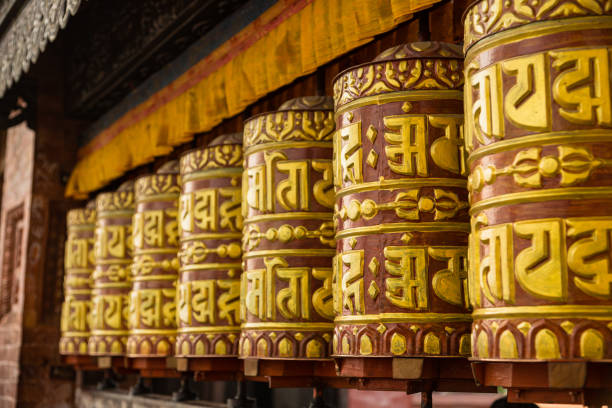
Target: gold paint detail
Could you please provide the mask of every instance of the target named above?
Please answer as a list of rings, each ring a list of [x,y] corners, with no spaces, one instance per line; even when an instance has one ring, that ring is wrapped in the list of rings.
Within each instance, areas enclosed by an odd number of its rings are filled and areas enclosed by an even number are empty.
[[[339,219],[345,220],[349,219],[355,221],[361,218],[368,220],[373,219],[380,211],[394,211],[399,218],[414,221],[420,220],[423,214],[432,213],[434,221],[441,221],[454,218],[463,212],[469,206],[467,201],[462,201],[455,192],[438,188],[434,188],[433,195],[425,194],[419,189],[405,190],[398,193],[393,201],[386,203],[377,203],[370,199],[366,199],[361,202],[359,200],[353,199],[346,205],[341,208],[336,214]]]
[[[424,353],[432,355],[437,355],[441,354],[441,344],[440,339],[435,333],[430,332],[425,335],[423,342],[423,349]]]
[[[557,146],[558,155],[542,156],[542,147],[534,147],[519,151],[516,155],[511,165],[498,169],[493,165],[489,165],[485,168],[479,165],[475,167],[468,179],[468,189],[471,193],[478,192],[486,185],[493,184],[499,176],[512,176],[514,181],[518,186],[528,188],[541,188],[543,184],[542,177],[550,178],[559,176],[559,186],[564,187],[574,186],[587,180],[593,171],[599,168],[612,166],[612,159],[596,158],[588,147],[576,147],[568,145]]]
[[[336,233],[336,240],[341,239],[358,236],[387,233],[401,233],[407,231],[439,232],[446,231],[469,232],[469,226],[467,223],[457,222],[407,222],[403,223],[381,224],[372,226],[358,227],[343,230]]]
[[[367,334],[363,334],[360,339],[360,346],[359,350],[361,355],[368,355],[372,354],[373,350],[373,347],[371,338]]]
[[[333,112],[325,110],[287,110],[267,113],[257,116],[246,121],[244,125],[244,146],[246,150],[251,146],[273,142],[296,141],[326,141],[331,139],[335,125],[333,118]]]
[[[260,231],[259,225],[255,224],[251,224],[246,227],[243,239],[243,244],[247,251],[251,250],[258,247],[262,239],[272,242],[277,241],[284,244],[297,240],[306,239],[316,239],[323,244],[335,248],[336,244],[334,237],[333,221],[326,221],[321,223],[320,227],[315,230],[310,230],[303,226],[296,226],[285,224],[277,228],[273,227],[268,228],[264,233]]]
[[[590,359],[594,360],[603,359],[606,353],[606,343],[604,337],[601,332],[595,329],[589,328],[582,333],[580,337],[580,356],[583,358]]]
[[[573,322],[569,321],[566,320],[560,324],[561,327],[568,335],[571,334],[575,325]]]
[[[384,178],[374,182],[367,182],[359,184],[347,186],[339,189],[336,193],[336,198],[340,198],[345,196],[367,191],[387,190],[406,189],[412,189],[422,187],[438,187],[436,188],[449,187],[466,188],[467,184],[465,179],[442,178],[406,179],[391,179],[385,180]]]
[[[481,359],[484,359],[489,358],[489,339],[485,331],[483,329],[479,334],[477,338],[476,345],[477,357]]]
[[[406,353],[407,346],[406,337],[399,333],[394,333],[391,337],[391,341],[390,339],[391,344],[390,349],[392,354],[397,355],[402,355]]]
[[[370,284],[368,289],[368,293],[372,300],[375,300],[380,292],[380,290],[376,282],[377,281],[372,280]]]
[[[549,329],[545,328],[541,328],[535,336],[535,353],[536,359],[542,360],[557,359],[561,358],[560,353],[558,339],[555,333]]]
[[[502,332],[499,338],[499,354],[500,358],[505,359],[518,359],[518,349],[516,340],[513,333],[509,329]]]

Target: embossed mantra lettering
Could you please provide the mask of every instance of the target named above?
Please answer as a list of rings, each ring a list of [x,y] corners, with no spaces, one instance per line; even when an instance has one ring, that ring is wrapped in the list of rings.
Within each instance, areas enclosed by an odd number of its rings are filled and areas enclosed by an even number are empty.
[[[494,304],[503,302],[514,305],[515,281],[534,298],[558,301],[567,301],[568,279],[572,278],[576,287],[587,295],[604,299],[612,299],[612,273],[610,268],[612,221],[611,217],[560,218],[523,221],[486,227],[486,221],[481,218],[480,222],[473,222],[471,238],[471,260],[469,268],[470,296],[471,303],[475,308],[482,305],[482,293],[487,300]],[[529,245],[520,250],[512,247],[515,239],[528,241]]]
[[[424,310],[430,306],[428,269],[431,260],[445,262],[447,267],[434,272],[432,283],[433,292],[442,300],[450,304],[462,307],[467,305],[468,273],[466,265],[467,255],[467,248],[460,246],[386,246],[383,251],[385,257],[384,266],[388,275],[385,279],[385,298],[391,305],[408,310]],[[354,314],[365,314],[364,271],[364,250],[351,250],[340,253],[335,259],[333,285],[336,294],[334,298],[334,309],[338,314],[344,309]],[[368,268],[375,276],[378,272],[377,262],[374,257],[370,262]],[[368,290],[368,295],[375,298],[379,292],[375,290]]]
[[[610,97],[609,59],[609,48],[586,48],[544,52],[513,58],[480,68],[476,62],[470,63],[466,69],[467,75],[465,99],[466,113],[466,145],[468,152],[473,151],[475,140],[484,145],[504,139],[506,124],[528,131],[550,131],[552,126],[552,117],[557,112],[560,118],[572,124],[599,126],[612,126],[612,104]]]
[[[247,186],[246,199],[248,207],[264,212],[275,212],[278,205],[285,210],[298,210],[309,211],[311,206],[311,193],[315,201],[326,208],[333,208],[332,160],[289,160],[282,151],[264,152],[264,164],[248,168],[244,173],[243,185]],[[310,183],[310,174],[311,170],[322,174],[322,179],[317,181],[311,188]]]
[[[332,292],[332,268],[289,267],[287,261],[281,257],[270,257],[264,259],[265,269],[257,269],[243,273],[243,285],[247,286],[244,291],[245,295],[245,310],[262,320],[276,320],[278,313],[286,319],[295,320],[311,320],[311,305],[322,317],[332,318],[333,297]],[[323,285],[310,296],[311,283],[313,278],[323,282]],[[277,291],[275,285],[277,281],[286,282],[288,286]]]
[[[196,227],[201,230],[210,231],[217,231],[220,229],[229,229],[232,231],[241,231],[243,224],[243,219],[241,211],[241,187],[229,187],[225,188],[214,188],[204,189],[189,193],[181,194],[179,202],[179,220],[182,231],[189,232],[194,232]]]
[[[466,174],[464,145],[462,136],[463,132],[463,115],[423,115],[411,114],[387,116],[382,119],[385,129],[383,134],[386,163],[393,173],[405,176],[418,176],[425,177],[429,175],[428,154],[430,155],[434,164],[440,168],[456,174]],[[356,122],[337,130],[334,141],[335,145],[335,182],[338,187],[347,185],[363,183],[364,179],[363,159],[365,155],[363,150],[361,122]],[[366,162],[375,169],[378,162],[378,153],[372,148],[368,153]],[[444,133],[443,137],[438,137],[430,143],[431,135],[434,129],[441,129]],[[368,139],[375,141],[376,129],[371,126],[367,131]]]

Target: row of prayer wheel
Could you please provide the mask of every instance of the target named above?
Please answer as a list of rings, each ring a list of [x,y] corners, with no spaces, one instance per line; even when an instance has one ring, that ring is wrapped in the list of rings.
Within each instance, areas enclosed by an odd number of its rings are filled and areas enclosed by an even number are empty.
[[[243,134],[222,135],[205,148],[187,152],[180,160],[113,192],[98,195],[95,209],[76,209],[68,214],[65,291],[60,350],[65,354],[148,356],[231,356],[278,359],[313,359],[363,357],[472,357],[479,360],[610,360],[612,356],[612,215],[612,108],[609,67],[612,20],[598,3],[567,6],[554,1],[513,6],[509,1],[483,0],[467,9],[465,55],[459,46],[435,42],[412,43],[388,49],[371,62],[344,70],[333,82],[334,97],[307,97],[290,100],[277,110],[247,119]]]

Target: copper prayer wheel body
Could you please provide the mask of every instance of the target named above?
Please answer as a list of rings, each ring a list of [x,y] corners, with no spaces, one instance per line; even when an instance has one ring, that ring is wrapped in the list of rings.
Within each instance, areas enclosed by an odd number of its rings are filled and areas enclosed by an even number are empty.
[[[67,215],[67,238],[65,252],[65,266],[64,289],[65,297],[61,313],[61,331],[62,335],[60,339],[59,350],[61,354],[69,355],[73,354],[86,355],[90,331],[91,291],[91,277],[94,267],[94,232],[96,217],[96,212],[94,208],[77,208],[69,211]]]
[[[337,76],[334,83],[335,116],[337,129],[334,139],[334,176],[336,191],[337,254],[334,263],[334,307],[336,315],[333,343],[334,355],[345,357],[442,356],[464,356],[470,353],[470,317],[467,301],[468,194],[466,188],[464,152],[462,136],[463,116],[462,86],[463,82],[463,62],[461,48],[450,43],[420,42],[401,45],[387,50],[371,62],[348,69]]]
[[[466,143],[470,173],[468,184],[471,200],[470,264],[469,269],[470,297],[473,308],[473,356],[478,359],[545,360],[589,360],[612,359],[612,285],[610,236],[612,232],[612,103],[610,95],[610,47],[612,43],[612,12],[604,3],[556,0],[529,3],[521,7],[497,0],[485,0],[475,3],[468,9],[465,20],[466,67],[465,71]]]
[[[241,312],[244,319],[240,342],[240,358],[252,357],[276,359],[316,359],[329,357],[333,322],[331,279],[332,275],[331,262],[335,249],[332,218],[333,198],[332,159],[332,136],[334,128],[331,97],[305,97],[288,101],[276,111],[255,116],[245,122],[244,141],[245,167],[243,175],[243,208],[245,219],[243,242],[244,256],[241,295]]]
[[[96,208],[97,216],[96,220],[94,248],[95,258],[95,268],[92,276],[93,280],[91,322],[91,334],[88,345],[89,355],[125,355],[128,332],[128,300],[131,287],[130,268],[132,261],[132,216],[134,212],[134,201],[133,182],[125,182],[116,192],[102,193],[96,197]]]
[[[177,219],[180,188],[180,179],[177,161],[171,161],[162,166],[155,174],[139,177],[135,182],[135,212],[132,219],[133,262],[131,268],[132,289],[130,293],[129,306],[127,355],[131,357],[162,357],[174,354],[176,335],[176,287],[179,265],[177,257],[178,247],[178,224]]]
[[[241,211],[242,133],[220,135],[205,148],[190,151],[181,157],[180,168],[182,179],[182,188],[179,207],[180,237],[180,255],[181,269],[178,287],[178,333],[176,354],[181,356],[214,357],[237,355],[240,330],[240,318],[239,314],[240,296],[241,257],[242,253],[240,241],[243,222]]]

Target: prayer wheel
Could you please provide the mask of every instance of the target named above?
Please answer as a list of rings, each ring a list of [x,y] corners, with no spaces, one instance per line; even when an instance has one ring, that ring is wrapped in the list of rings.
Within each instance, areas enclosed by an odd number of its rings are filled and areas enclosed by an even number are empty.
[[[205,148],[193,150],[183,155],[180,162],[182,185],[179,207],[180,237],[180,257],[181,269],[178,287],[178,335],[175,353],[180,356],[205,357],[237,356],[240,331],[240,284],[242,251],[240,242],[243,223],[241,211],[242,133],[220,135]]]
[[[416,42],[388,49],[371,62],[353,67],[339,74],[334,81],[335,118],[337,130],[334,139],[334,179],[336,191],[337,254],[334,261],[334,308],[336,313],[333,346],[335,357],[392,357],[396,356],[445,357],[466,356],[470,351],[470,317],[467,301],[467,249],[469,226],[462,129],[463,123],[463,58],[461,48],[456,45],[436,42]]]
[[[608,4],[582,1],[570,2],[556,0],[522,3],[485,0],[473,4],[465,15],[465,75],[466,143],[470,173],[468,184],[471,200],[471,224],[469,280],[473,318],[472,353],[477,360],[612,360],[612,275],[610,238],[612,231],[612,107],[610,95],[610,47],[612,43],[612,13]]]
[[[243,239],[243,268],[241,295],[241,313],[244,319],[241,333],[240,358],[285,359],[320,359],[329,357],[331,335],[333,330],[332,265],[335,245],[332,220],[333,196],[332,164],[333,104],[330,97],[304,97],[287,101],[276,111],[254,116],[245,122],[244,139],[243,208],[245,220]]]
[[[179,265],[177,257],[178,247],[178,224],[177,219],[180,188],[180,179],[177,161],[170,161],[163,166],[154,174],[141,177],[135,180],[135,211],[132,222],[133,262],[131,268],[132,289],[130,293],[129,308],[129,337],[127,343],[127,355],[131,357],[162,357],[174,354],[176,335],[176,287]]]
[[[96,217],[95,208],[77,208],[69,211],[67,215],[67,238],[65,250],[65,265],[64,288],[65,297],[61,313],[61,335],[59,347],[60,353],[66,355],[86,355],[88,350],[87,346],[90,334],[91,286],[91,277],[94,267],[94,232]]]
[[[92,276],[93,280],[91,322],[91,334],[88,345],[90,355],[124,355],[126,351],[126,346],[128,334],[128,301],[131,288],[130,271],[132,260],[132,216],[134,212],[134,201],[133,182],[129,181],[121,185],[116,192],[100,193],[96,198],[96,208],[97,216],[96,220],[94,248],[95,256],[95,268]]]

